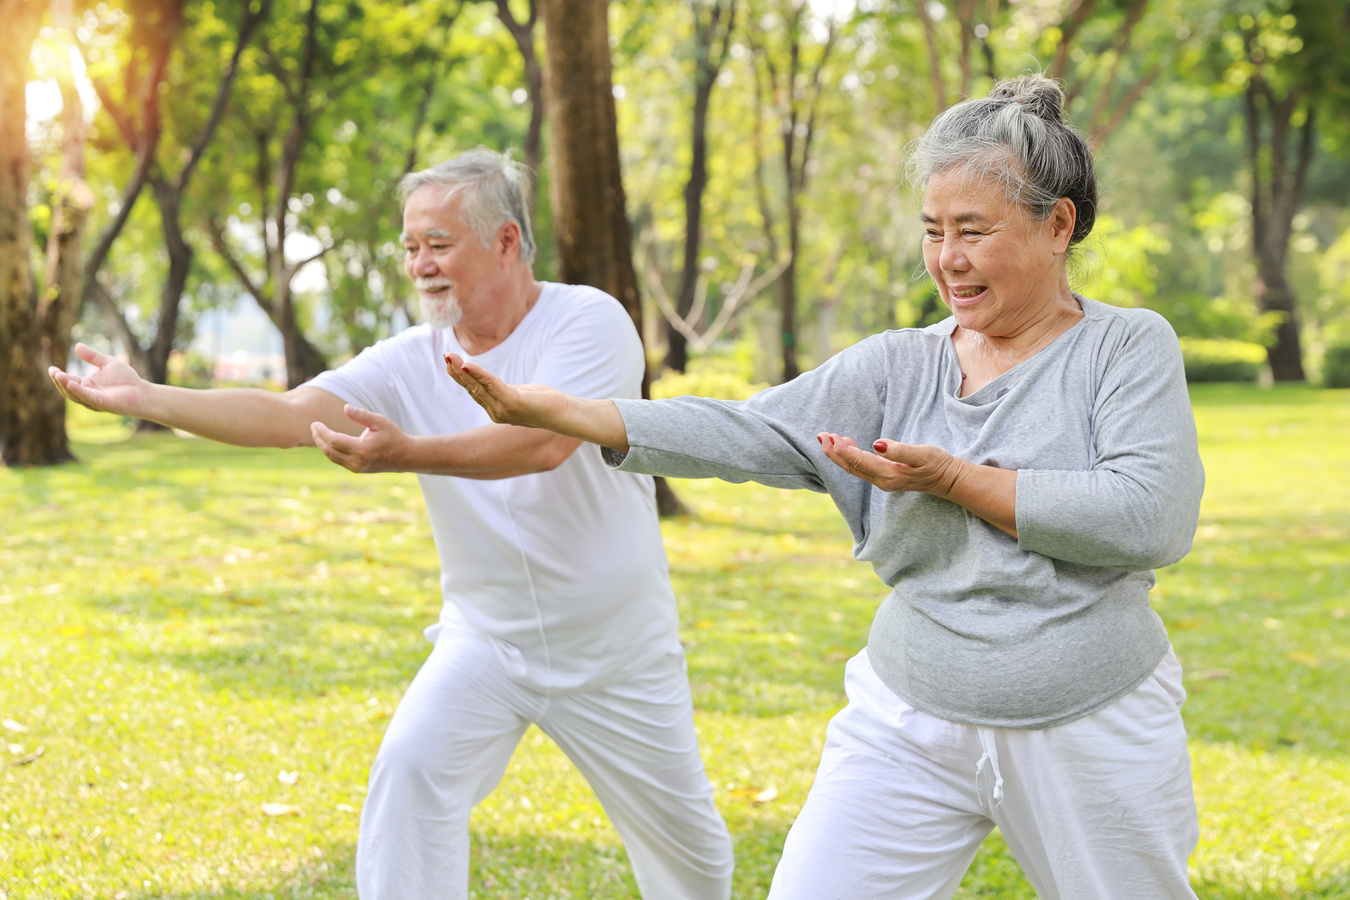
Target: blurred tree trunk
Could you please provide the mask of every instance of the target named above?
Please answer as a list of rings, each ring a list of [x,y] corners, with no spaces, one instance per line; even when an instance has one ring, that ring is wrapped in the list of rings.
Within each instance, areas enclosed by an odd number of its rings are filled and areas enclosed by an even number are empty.
[[[65,425],[66,400],[45,378],[45,369],[50,365],[65,368],[70,357],[71,337],[79,312],[83,280],[82,247],[86,221],[95,199],[85,180],[85,150],[88,133],[84,110],[68,55],[59,60],[58,79],[63,102],[61,167],[52,199],[52,223],[47,242],[46,272],[42,294],[37,305],[37,324],[44,358],[38,366],[39,378],[43,385],[37,396],[41,409],[39,416],[39,439],[54,460],[73,459],[68,447]],[[59,0],[52,4],[54,20],[60,18],[62,27],[73,28],[74,18],[70,0]]]
[[[761,61],[768,81],[767,95],[779,121],[782,165],[786,184],[784,209],[787,231],[787,263],[779,280],[780,298],[780,336],[782,356],[781,382],[790,381],[799,375],[797,309],[797,264],[800,247],[801,203],[806,190],[811,148],[824,84],[824,70],[835,44],[838,33],[837,23],[831,18],[827,21],[825,37],[815,48],[815,64],[811,65],[803,58],[812,47],[807,20],[811,10],[807,0],[802,0],[779,11],[784,23],[783,46],[779,49],[788,56],[784,64],[762,36],[753,36],[751,42],[757,60]],[[759,103],[764,93],[758,85],[760,69],[756,66],[756,98]],[[766,215],[763,222],[767,233],[772,231],[771,219]],[[762,213],[768,204],[761,198]]]
[[[560,280],[567,283],[586,284],[605,290],[621,302],[642,335],[642,312],[632,257],[631,238],[620,164],[607,15],[608,0],[542,0],[540,7],[547,40],[544,86],[547,119],[550,125],[550,194],[558,247]],[[657,504],[662,516],[685,511],[663,478],[657,480]],[[649,376],[644,371],[642,395],[649,396]]]
[[[1264,78],[1258,66],[1243,95],[1251,192],[1252,241],[1257,273],[1254,295],[1261,310],[1282,314],[1273,345],[1267,351],[1273,378],[1277,381],[1306,381],[1302,361],[1296,299],[1287,276],[1289,248],[1293,219],[1302,204],[1315,141],[1316,111],[1299,88],[1291,88],[1280,97]],[[1297,112],[1304,114],[1301,126],[1293,125]],[[1297,147],[1291,152],[1290,145],[1297,134]],[[1258,47],[1254,37],[1249,46]]]
[[[63,415],[53,421],[52,409],[61,402],[45,373],[52,348],[43,327],[63,318],[62,306],[70,297],[45,298],[48,302],[40,305],[30,262],[33,240],[27,198],[31,160],[26,131],[26,86],[29,76],[29,55],[47,5],[33,0],[0,0],[0,21],[6,23],[0,33],[0,121],[6,124],[0,131],[0,462],[7,466],[56,464],[72,459],[66,441]],[[70,194],[71,203],[77,202],[78,192]]]
[[[499,18],[512,36],[522,57],[525,77],[530,106],[530,118],[523,145],[524,163],[534,175],[531,184],[528,213],[533,222],[537,212],[538,173],[540,169],[544,110],[543,85],[544,81],[543,70],[536,52],[534,31],[538,18],[538,5],[536,0],[529,0],[527,16],[523,21],[517,20],[511,12],[508,0],[496,0]]]
[[[707,144],[708,111],[714,86],[729,53],[731,36],[735,20],[736,0],[715,0],[707,10],[706,18],[701,17],[704,4],[696,1],[690,4],[695,26],[695,90],[691,124],[691,153],[690,174],[684,191],[685,211],[685,236],[682,271],[675,307],[677,317],[692,327],[699,327],[697,322],[687,322],[694,305],[699,275],[703,196],[708,183]],[[666,322],[666,333],[668,348],[665,365],[675,371],[684,372],[687,365],[687,338],[674,323]]]
[[[156,140],[151,141],[132,129],[125,135],[139,158],[148,152],[149,164],[141,180],[150,182],[159,213],[169,268],[160,292],[159,310],[154,336],[148,347],[141,347],[120,309],[96,296],[116,332],[131,343],[128,348],[142,376],[156,383],[167,383],[169,358],[176,341],[181,300],[187,284],[195,251],[188,241],[182,223],[182,209],[186,191],[216,131],[233,88],[241,56],[262,20],[267,16],[272,0],[246,7],[238,26],[234,50],[223,72],[205,119],[190,144],[182,149],[183,164],[175,175],[165,171],[163,164],[155,160]],[[157,139],[160,128],[157,97],[168,58],[183,32],[183,3],[164,5],[161,22],[150,31],[158,36],[156,75],[149,81],[140,108]],[[104,105],[119,123],[133,118],[114,100],[106,87],[98,87]],[[91,258],[92,277],[103,262],[115,231]],[[137,430],[157,430],[163,427],[143,419]]]
[[[322,20],[319,14],[320,0],[310,0],[304,19],[304,34],[297,59],[282,58],[266,41],[262,47],[266,65],[285,96],[289,121],[258,121],[250,124],[257,155],[252,169],[260,202],[259,220],[265,270],[260,280],[251,275],[230,243],[227,222],[214,212],[208,218],[208,233],[213,246],[250,295],[281,333],[288,387],[296,387],[328,368],[327,358],[303,333],[295,301],[294,279],[302,268],[334,249],[331,243],[324,244],[318,251],[300,260],[288,261],[287,239],[291,229],[290,212],[305,151],[314,142],[312,131],[324,105],[342,92],[343,85],[323,65]],[[272,141],[281,134],[275,160],[272,155]]]

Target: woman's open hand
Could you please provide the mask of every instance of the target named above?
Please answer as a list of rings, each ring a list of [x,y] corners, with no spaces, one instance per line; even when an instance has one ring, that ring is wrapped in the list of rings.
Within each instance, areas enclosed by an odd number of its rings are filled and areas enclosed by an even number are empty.
[[[468,392],[495,423],[547,428],[560,420],[567,409],[567,395],[547,386],[532,384],[511,386],[478,365],[463,360],[455,354],[447,353],[444,357],[448,374]]]
[[[904,491],[921,492],[954,502],[1010,535],[1016,538],[1016,471],[971,463],[935,446],[906,444],[894,441],[878,440],[873,443],[873,452],[865,452],[851,439],[832,433],[822,433],[817,436],[827,457],[847,472],[872,484],[884,491]]]
[[[879,440],[873,444],[873,452],[864,451],[852,439],[831,433],[822,433],[817,436],[828,459],[849,473],[863,479],[885,491],[907,491],[922,492],[948,497],[960,476],[962,461],[940,448],[929,445],[910,445],[893,441]]]
[[[629,449],[624,420],[610,400],[583,399],[571,396],[553,388],[537,384],[509,385],[478,365],[464,361],[455,354],[447,353],[444,357],[448,374],[468,392],[496,423],[540,428],[625,452]]]

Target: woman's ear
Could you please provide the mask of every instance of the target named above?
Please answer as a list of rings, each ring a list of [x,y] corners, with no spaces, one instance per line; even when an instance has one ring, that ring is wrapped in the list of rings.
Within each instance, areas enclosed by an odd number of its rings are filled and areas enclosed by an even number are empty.
[[[1066,252],[1072,237],[1076,223],[1077,215],[1076,205],[1068,197],[1061,197],[1056,202],[1049,219],[1054,251],[1058,255]]]

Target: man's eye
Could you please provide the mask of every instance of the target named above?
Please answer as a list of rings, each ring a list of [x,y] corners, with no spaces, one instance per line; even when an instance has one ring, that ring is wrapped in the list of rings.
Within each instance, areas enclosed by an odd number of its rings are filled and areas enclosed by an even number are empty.
[[[967,237],[978,236],[982,233],[974,230],[964,230],[963,235]]]

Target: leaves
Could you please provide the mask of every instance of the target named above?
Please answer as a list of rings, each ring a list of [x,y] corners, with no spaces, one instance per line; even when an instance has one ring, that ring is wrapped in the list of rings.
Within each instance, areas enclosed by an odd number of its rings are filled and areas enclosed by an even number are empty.
[[[299,816],[302,814],[300,807],[293,805],[272,802],[262,804],[260,809],[264,816],[272,817]]]

